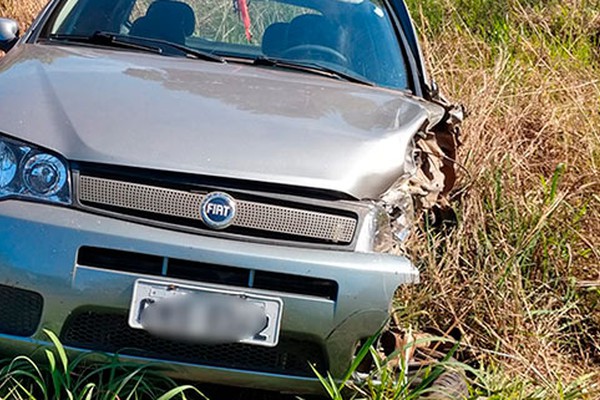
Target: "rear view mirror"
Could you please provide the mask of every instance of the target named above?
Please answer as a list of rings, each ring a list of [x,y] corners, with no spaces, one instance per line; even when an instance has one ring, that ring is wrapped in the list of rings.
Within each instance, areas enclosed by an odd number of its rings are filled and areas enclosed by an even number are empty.
[[[0,50],[7,52],[15,45],[19,37],[19,28],[18,24],[15,20],[4,18],[0,18]]]
[[[429,97],[432,99],[439,99],[440,95],[440,90],[438,85],[436,81],[434,80],[433,79],[430,83],[429,88]]]

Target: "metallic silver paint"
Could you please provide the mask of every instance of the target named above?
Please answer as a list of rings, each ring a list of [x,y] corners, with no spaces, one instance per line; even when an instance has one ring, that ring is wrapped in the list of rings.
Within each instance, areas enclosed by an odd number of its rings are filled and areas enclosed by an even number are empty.
[[[62,154],[68,159],[251,180],[339,191],[360,198],[375,198],[389,188],[404,171],[404,155],[415,134],[427,123],[435,124],[443,117],[443,109],[398,91],[369,87],[309,74],[234,64],[223,65],[201,61],[95,48],[33,44],[21,44],[0,61],[0,131],[45,146]]]
[[[352,355],[357,341],[375,332],[387,320],[390,303],[398,286],[418,282],[418,272],[407,259],[389,255],[302,249],[241,242],[219,239],[149,227],[61,207],[15,201],[0,202],[0,271],[2,283],[44,293],[45,303],[42,325],[59,333],[68,315],[79,306],[108,307],[128,310],[134,282],[143,275],[112,272],[79,266],[75,263],[79,246],[98,246],[218,264],[336,280],[339,285],[339,296],[336,302],[320,298],[251,289],[244,289],[258,294],[281,297],[284,302],[282,331],[318,338],[327,347],[332,374],[340,377]],[[174,363],[176,370],[189,372],[188,378],[209,379],[214,383],[237,384],[274,390],[287,390],[316,392],[318,384],[308,384],[306,379],[210,368]],[[9,351],[17,339],[0,335],[0,349]],[[28,347],[29,340],[20,338],[21,346]],[[218,288],[228,288],[218,285],[202,284]],[[36,338],[43,341],[41,333]]]

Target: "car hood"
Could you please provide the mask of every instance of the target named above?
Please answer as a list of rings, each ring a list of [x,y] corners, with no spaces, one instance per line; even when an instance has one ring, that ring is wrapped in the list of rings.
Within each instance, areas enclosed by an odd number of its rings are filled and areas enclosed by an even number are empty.
[[[319,75],[230,63],[226,64],[80,46],[22,45],[10,52],[0,64],[0,131],[58,152],[70,160],[137,167],[299,186],[342,192],[357,198],[375,198],[388,188],[404,171],[405,152],[414,135],[427,123],[438,123],[444,113],[441,108],[399,92],[340,81]]]

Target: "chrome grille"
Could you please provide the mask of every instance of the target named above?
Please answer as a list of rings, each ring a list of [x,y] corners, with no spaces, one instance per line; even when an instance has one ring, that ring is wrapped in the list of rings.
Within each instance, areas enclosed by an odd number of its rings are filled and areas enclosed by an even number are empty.
[[[96,204],[148,213],[164,215],[192,220],[201,221],[201,204],[206,195],[178,190],[88,176],[79,176],[79,200],[83,203]],[[308,238],[329,241],[336,243],[350,243],[353,238],[357,223],[355,219],[343,216],[243,200],[236,200],[237,206],[237,212],[232,226]]]

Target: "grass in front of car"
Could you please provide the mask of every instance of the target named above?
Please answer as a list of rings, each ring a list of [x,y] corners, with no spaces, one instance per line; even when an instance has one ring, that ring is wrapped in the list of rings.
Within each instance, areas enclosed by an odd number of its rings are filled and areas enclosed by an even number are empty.
[[[189,385],[181,386],[165,376],[153,365],[120,362],[116,356],[111,357],[100,354],[90,354],[79,356],[71,360],[56,336],[52,332],[44,331],[50,341],[54,344],[54,348],[40,348],[37,355],[17,357],[0,363],[0,399],[5,400],[118,400],[122,399],[159,400],[186,399],[188,394],[193,394],[198,398],[204,398],[197,389]]]

